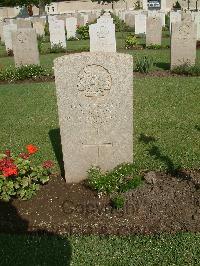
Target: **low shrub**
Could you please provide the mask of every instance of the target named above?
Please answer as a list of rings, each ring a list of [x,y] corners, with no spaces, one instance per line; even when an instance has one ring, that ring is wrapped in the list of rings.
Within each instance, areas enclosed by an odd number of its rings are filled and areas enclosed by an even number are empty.
[[[124,192],[128,190],[126,189],[132,189],[132,188],[140,185],[141,183],[141,177],[139,183],[139,178],[135,166],[132,164],[123,164],[118,166],[111,171],[104,173],[102,173],[100,168],[96,167],[89,169],[88,174],[88,178],[87,180],[89,187],[96,191],[105,193]],[[138,182],[132,181],[136,179],[134,178],[138,178]],[[134,186],[129,185],[132,183],[133,184],[134,182]]]
[[[57,44],[54,44],[50,49],[50,53],[65,53],[66,52],[66,48],[63,47],[61,43]]]
[[[98,167],[92,167],[88,172],[88,178],[86,182],[91,189],[95,190],[99,193],[106,193],[110,195],[110,202],[112,207],[118,209],[123,208],[123,207],[125,203],[125,199],[123,193],[135,188],[139,186],[143,183],[141,176],[138,175],[138,172],[136,168],[133,164],[127,164],[129,163],[125,164],[122,164],[110,171],[105,173],[102,173],[100,168]]]
[[[41,66],[37,65],[26,65],[28,66],[23,66],[15,68],[16,67],[11,67],[0,69],[0,80],[2,81],[6,81],[13,82],[19,80],[31,79],[35,79],[39,78],[43,76],[49,76],[50,74],[48,71]]]
[[[185,64],[175,67],[171,70],[172,73],[180,75],[195,76],[200,76],[200,65],[196,65],[192,66],[188,63],[185,63]]]
[[[0,154],[0,199],[4,201],[8,201],[13,198],[19,198],[23,200],[27,200],[34,196],[39,189],[41,184],[42,185],[48,182],[51,175],[51,169],[53,166],[53,162],[49,161],[45,161],[42,165],[35,166],[30,159],[39,149],[35,146],[31,144],[26,147],[28,150],[17,155],[11,154],[10,150],[5,151],[3,154]]]
[[[122,195],[118,195],[112,198],[111,199],[111,206],[116,209],[120,209],[124,207],[125,203],[125,199]]]
[[[85,40],[89,39],[89,25],[87,24],[84,26],[78,26],[77,31],[76,31],[78,39]]]
[[[136,69],[135,69],[137,72],[144,73],[146,74],[150,72],[153,66],[153,59],[150,57],[145,56],[136,60]]]
[[[44,33],[45,31],[45,36],[50,36],[49,27],[49,23],[47,21],[45,24]]]
[[[132,35],[128,35],[126,39],[125,40],[125,48],[128,49],[132,49],[137,47],[138,45],[138,41],[136,37],[137,36]]]
[[[66,40],[70,41],[76,41],[80,40],[76,37],[71,37]]]
[[[13,50],[12,49],[8,49],[7,51],[7,55],[11,57],[14,56]]]
[[[111,13],[111,17],[113,18],[113,22],[115,25],[115,31],[118,32],[133,32],[134,30],[133,28],[128,26],[129,25],[125,25],[127,24],[117,16],[115,14]]]

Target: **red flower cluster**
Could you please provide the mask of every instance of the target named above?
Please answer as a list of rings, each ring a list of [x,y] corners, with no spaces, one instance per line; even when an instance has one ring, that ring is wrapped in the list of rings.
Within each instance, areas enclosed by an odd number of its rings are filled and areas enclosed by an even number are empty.
[[[39,149],[35,146],[31,144],[30,144],[26,146],[27,150],[29,153],[29,154],[33,154],[37,152],[38,150]]]
[[[42,167],[48,169],[53,167],[54,165],[54,163],[50,160],[48,160],[44,162],[42,166],[44,166]]]
[[[17,175],[18,171],[17,167],[14,163],[14,160],[10,158],[6,157],[0,160],[0,172],[1,170],[3,174],[6,178],[7,177],[14,175]]]

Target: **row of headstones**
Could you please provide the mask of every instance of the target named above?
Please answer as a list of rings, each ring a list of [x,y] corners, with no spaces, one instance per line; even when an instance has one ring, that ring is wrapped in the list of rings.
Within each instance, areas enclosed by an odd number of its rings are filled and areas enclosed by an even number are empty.
[[[131,12],[123,13],[123,15],[121,18],[127,25],[131,27],[135,27],[135,34],[147,34],[149,24],[151,24],[151,18],[156,18],[161,20],[161,26],[164,27],[165,25],[165,13],[161,11],[150,11],[146,12],[142,11],[135,11]],[[171,27],[172,23],[184,21],[193,21],[197,26],[197,40],[200,40],[200,12],[190,12],[186,13],[184,12],[180,12],[176,11],[178,12],[170,12],[170,33],[171,31]],[[159,31],[160,29],[160,22],[157,27]]]
[[[196,42],[197,38],[196,31],[197,25],[192,21],[185,19],[183,21],[172,23],[171,46],[171,67],[172,67],[186,63],[194,64],[196,57]],[[11,31],[11,38],[13,45],[14,58],[16,66],[20,65],[39,64],[39,55],[37,41],[37,36],[35,30],[31,28],[22,28],[17,30]],[[97,19],[97,23],[89,25],[90,45],[90,52],[116,52],[116,48],[115,25],[109,13],[105,13],[104,15]],[[160,17],[149,17],[147,21],[147,30],[146,41],[147,45],[161,43],[162,29],[162,23]],[[50,38],[52,43],[62,43],[63,47],[66,43],[64,24],[62,20],[53,19],[49,20]],[[11,25],[16,27],[16,24],[9,24]]]

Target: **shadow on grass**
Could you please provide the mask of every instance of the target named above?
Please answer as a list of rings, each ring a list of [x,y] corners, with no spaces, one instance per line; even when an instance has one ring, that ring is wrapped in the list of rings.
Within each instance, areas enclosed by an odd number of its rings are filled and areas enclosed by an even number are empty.
[[[60,170],[61,174],[62,177],[66,176],[65,175],[63,159],[62,148],[61,141],[60,130],[58,127],[57,129],[53,129],[49,131],[49,136],[54,152],[59,165]]]
[[[139,137],[139,142],[141,142],[147,145],[147,150],[150,156],[154,158],[155,160],[159,160],[160,161],[166,165],[166,169],[168,174],[175,176],[179,178],[186,179],[190,179],[191,177],[187,176],[189,175],[183,172],[185,171],[182,170],[180,165],[176,165],[169,156],[162,153],[160,149],[155,143],[157,141],[155,137],[151,136],[148,136],[143,133],[141,133]]]
[[[71,261],[72,249],[69,241],[65,238],[61,237],[54,233],[49,232],[44,230],[37,230],[33,232],[28,231],[28,221],[20,217],[16,208],[10,203],[0,201],[0,265],[8,266],[13,265],[36,265],[69,266]]]
[[[156,62],[154,65],[159,68],[165,70],[170,70],[170,63],[162,62]]]
[[[200,131],[200,126],[199,125],[195,125],[195,129],[199,131]]]

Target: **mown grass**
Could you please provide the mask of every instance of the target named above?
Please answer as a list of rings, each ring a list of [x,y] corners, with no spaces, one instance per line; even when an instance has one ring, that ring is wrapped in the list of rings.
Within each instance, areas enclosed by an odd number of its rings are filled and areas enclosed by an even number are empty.
[[[32,266],[39,265],[45,265],[54,266],[58,265],[63,266],[74,265],[78,266],[89,265],[101,265],[110,266],[115,265],[120,266],[125,265],[144,266],[155,266],[159,265],[166,266],[187,266],[200,265],[200,235],[191,233],[184,233],[175,235],[148,236],[112,237],[100,237],[96,236],[63,238],[56,236],[33,236],[0,235],[0,265],[8,266],[13,265],[19,266],[24,265],[28,265]]]
[[[200,107],[199,103],[200,95],[200,79],[195,77],[191,78],[143,78],[134,80],[134,160],[140,169],[145,169],[158,170],[163,169],[168,170],[170,166],[180,166],[186,168],[198,168],[200,160],[199,146],[200,146],[199,130],[196,129],[199,127]],[[61,152],[59,142],[58,120],[55,89],[54,83],[25,83],[27,84],[0,85],[0,104],[1,108],[0,127],[0,143],[1,149],[12,148],[16,151],[30,143],[37,144],[40,148],[40,153],[36,156],[39,162],[43,158],[57,160],[54,151],[59,159],[61,158]],[[156,141],[148,143],[148,137]]]

